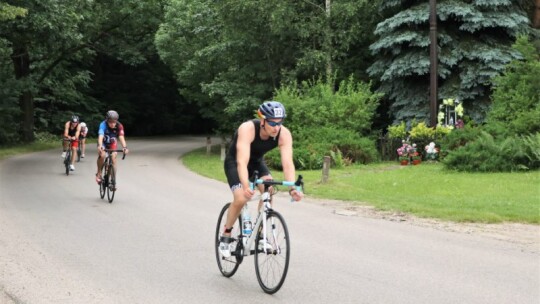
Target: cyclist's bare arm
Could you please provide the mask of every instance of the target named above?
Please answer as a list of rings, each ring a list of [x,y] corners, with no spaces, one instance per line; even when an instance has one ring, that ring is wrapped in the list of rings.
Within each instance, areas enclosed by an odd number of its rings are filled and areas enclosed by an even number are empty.
[[[295,168],[293,160],[293,146],[292,148],[293,141],[292,136],[290,132],[286,127],[282,127],[281,131],[278,145],[279,145],[281,160],[285,180],[290,181],[294,181],[296,173],[295,172]],[[303,193],[298,191],[294,187],[290,187],[290,194],[295,201],[300,201],[303,197]]]
[[[64,138],[69,138],[69,121],[65,123],[64,134]]]
[[[253,193],[249,186],[248,165],[250,154],[250,146],[253,141],[255,137],[255,129],[254,124],[248,121],[241,124],[238,130],[238,135],[236,149],[237,155],[236,155],[238,175],[245,194],[246,190],[250,195],[250,198]]]
[[[80,134],[81,130],[81,126],[82,125],[78,124],[76,130],[75,138],[78,139],[79,139]]]
[[[104,135],[100,134],[101,135],[98,135],[97,145],[98,151],[98,153],[101,153],[103,147],[103,143]]]
[[[127,148],[127,142],[126,144],[125,137],[123,136],[119,136],[119,140],[122,145],[123,148],[125,148],[124,151],[125,154],[128,154],[129,150]]]

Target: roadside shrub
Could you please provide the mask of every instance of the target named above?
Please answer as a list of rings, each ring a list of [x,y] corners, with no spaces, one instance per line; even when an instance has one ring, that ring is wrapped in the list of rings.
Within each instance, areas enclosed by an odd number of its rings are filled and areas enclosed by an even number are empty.
[[[523,56],[523,60],[513,60],[506,68],[504,73],[494,79],[494,91],[492,95],[492,107],[488,113],[487,118],[487,130],[492,134],[507,136],[522,134],[534,134],[540,131],[540,51],[525,37],[519,37],[513,47],[519,51]]]
[[[472,142],[477,139],[478,139],[481,133],[481,129],[473,127],[466,125],[465,127],[460,129],[456,129],[446,135],[441,142],[441,146],[448,151],[454,150],[466,145],[468,143]]]
[[[406,125],[404,121],[401,122],[401,123],[397,125],[393,125],[388,127],[388,137],[392,139],[398,139],[402,140],[406,138],[407,134]]]
[[[60,136],[52,134],[48,132],[34,132],[35,141],[37,142],[44,143],[49,143],[57,141],[59,144],[60,145],[61,145],[60,138],[61,140]]]
[[[334,86],[332,82],[324,82],[321,80],[310,82],[305,81],[300,84],[291,84],[282,86],[276,93],[275,99],[283,103],[287,110],[287,117],[286,124],[294,134],[303,129],[315,129],[329,126],[354,131],[359,134],[368,134],[370,130],[375,112],[378,102],[382,95],[378,93],[371,92],[370,84],[356,81],[351,77],[339,84],[337,91],[334,91]]]
[[[487,132],[482,131],[480,135],[476,140],[465,145],[453,151],[445,158],[443,162],[446,168],[461,171],[493,172],[525,170],[538,168],[539,162],[538,153],[534,152],[537,147],[540,147],[540,135],[536,136],[522,137],[513,136],[502,139],[497,139]]]
[[[314,129],[305,129],[294,134],[294,152],[293,157],[295,165],[297,169],[318,169],[322,168],[324,156],[332,156],[332,165],[335,167],[340,167],[354,163],[361,163],[365,164],[377,160],[377,152],[374,141],[368,138],[362,137],[353,131],[331,127],[325,127]],[[275,150],[267,154],[265,158],[268,165],[277,169],[282,169],[281,166],[279,151]]]

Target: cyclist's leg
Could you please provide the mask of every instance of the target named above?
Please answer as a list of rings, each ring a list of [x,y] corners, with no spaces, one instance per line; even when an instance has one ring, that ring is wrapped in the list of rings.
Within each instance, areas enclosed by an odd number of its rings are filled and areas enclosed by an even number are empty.
[[[86,137],[82,137],[80,140],[81,148],[81,153],[83,154],[80,156],[84,158],[85,156],[86,141]]]
[[[106,154],[106,152],[102,150],[100,150],[98,155],[97,162],[97,169],[96,178],[96,182],[100,183],[101,181],[101,176],[100,176],[104,162]]]
[[[62,157],[65,157],[66,152],[68,148],[69,142],[69,141],[64,140],[67,138],[62,135],[63,141],[62,139],[62,144],[63,148]]]
[[[74,166],[75,160],[76,160],[78,144],[78,140],[74,140],[72,143],[71,150],[72,152],[71,165]]]
[[[233,194],[233,201],[228,209],[227,220],[224,228],[229,228],[233,227],[235,221],[238,217],[243,207],[247,202],[247,198],[245,198],[243,189],[241,185],[237,169],[237,163],[234,161],[224,162],[224,168],[228,183],[231,190]],[[252,174],[253,171],[248,169],[248,173]],[[226,233],[225,233],[226,236],[231,235]]]

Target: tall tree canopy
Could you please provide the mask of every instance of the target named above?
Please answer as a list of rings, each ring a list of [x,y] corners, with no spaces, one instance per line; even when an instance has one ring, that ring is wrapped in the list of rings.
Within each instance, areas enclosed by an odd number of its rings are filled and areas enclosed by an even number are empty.
[[[439,85],[439,98],[457,98],[464,102],[467,111],[476,121],[483,121],[489,105],[489,93],[493,78],[501,73],[509,62],[520,57],[519,53],[510,47],[520,33],[528,33],[531,24],[519,0],[437,0],[439,63],[438,67]],[[429,114],[429,14],[429,1],[419,0],[389,0],[383,2],[382,9],[390,17],[378,24],[375,33],[381,38],[369,47],[378,58],[369,69],[370,75],[380,80],[380,89],[392,102],[391,110],[396,120],[419,119],[427,119]]]
[[[5,107],[0,115],[4,116],[14,113],[17,102],[20,110],[20,132],[22,141],[32,141],[34,136],[35,122],[45,124],[58,119],[46,115],[59,115],[62,110],[81,111],[96,113],[100,104],[86,95],[91,78],[90,67],[97,53],[103,53],[131,64],[136,64],[145,61],[145,52],[153,47],[153,35],[160,21],[161,7],[159,0],[146,1],[128,0],[64,1],[42,0],[22,1],[7,1],[0,3],[0,12],[18,6],[27,14],[18,13],[17,17],[4,19],[0,24],[0,43],[3,51],[0,60],[0,86],[5,89],[0,94],[7,96]],[[10,54],[6,56],[7,48]]]
[[[257,103],[272,96],[282,81],[309,79],[325,74],[329,65],[342,79],[353,73],[365,78],[365,74],[361,72],[369,54],[362,51],[371,41],[376,16],[375,11],[377,2],[352,0],[331,1],[295,1],[277,0],[263,1],[249,0],[239,1],[233,0],[211,1],[170,0],[166,9],[165,20],[156,35],[156,43],[160,56],[173,70],[182,89],[181,94],[200,108],[204,115],[217,121],[225,130],[234,126],[227,122],[240,120],[250,116]]]

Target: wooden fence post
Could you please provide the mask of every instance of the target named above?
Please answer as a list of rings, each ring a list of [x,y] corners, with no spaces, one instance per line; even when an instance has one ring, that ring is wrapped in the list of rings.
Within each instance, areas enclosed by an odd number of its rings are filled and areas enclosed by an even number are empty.
[[[211,151],[211,138],[209,135],[206,139],[206,154],[209,155],[210,155]]]
[[[330,162],[331,160],[330,156],[324,156],[323,160],[322,177],[322,183],[326,183],[328,181],[329,175]]]
[[[223,137],[221,144],[221,161],[224,161],[225,160],[226,152],[226,141]]]

